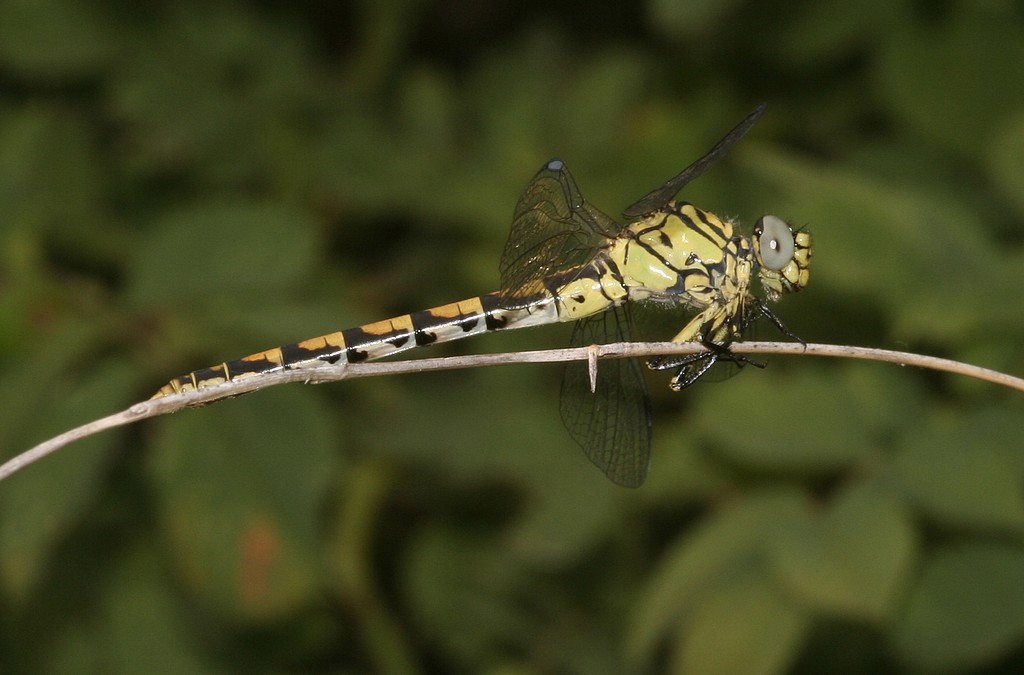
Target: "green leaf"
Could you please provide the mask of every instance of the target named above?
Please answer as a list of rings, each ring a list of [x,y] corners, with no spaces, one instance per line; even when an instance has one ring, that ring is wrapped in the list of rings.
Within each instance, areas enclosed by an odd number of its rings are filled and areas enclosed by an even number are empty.
[[[92,355],[103,344],[103,332],[98,325],[69,321],[64,321],[48,328],[48,332],[38,334],[25,351],[4,370],[4,386],[0,388],[0,451],[5,459],[11,457],[27,443],[43,441],[47,432],[58,433],[67,430],[67,419],[58,420],[51,415],[39,415],[52,401],[53,392],[68,387],[68,380],[73,381],[76,367],[83,363],[89,363]],[[83,422],[87,421],[76,414],[72,419]]]
[[[97,217],[102,199],[102,180],[96,169],[99,155],[91,144],[90,131],[85,121],[55,106],[48,106],[36,103],[0,115],[0,202],[3,206],[4,224],[31,232],[45,232],[50,235],[69,238],[69,233],[73,234],[78,247],[89,247],[102,240],[107,228]]]
[[[989,416],[982,416],[975,420],[950,422],[936,416],[921,425],[904,442],[903,447],[893,461],[893,472],[898,485],[915,505],[932,518],[949,527],[990,528],[1020,532],[1024,531],[1024,492],[1015,458],[1019,453],[1019,431],[998,438],[986,431],[986,420],[994,422]],[[1019,414],[1015,424],[1019,430]]]
[[[768,65],[780,69],[792,69],[802,72],[843,59],[872,37],[878,35],[880,26],[891,26],[903,17],[898,16],[900,5],[883,0],[870,0],[855,4],[837,4],[809,3],[805,5],[792,5],[788,7],[792,14],[779,23],[779,31],[773,34],[773,39],[756,41],[754,48],[760,48],[759,53]]]
[[[198,203],[171,213],[155,224],[152,231],[139,242],[139,249],[129,266],[131,276],[130,301],[139,306],[172,305],[191,308],[213,294],[233,295],[237,294],[282,293],[305,279],[317,256],[316,224],[309,215],[282,204],[222,201],[211,201]]]
[[[1024,182],[1024,108],[1020,108],[999,129],[989,148],[988,163],[992,178],[1004,198],[1012,205],[1016,207],[1018,217],[1024,215],[1024,192],[1020,189]]]
[[[791,359],[784,370],[774,364],[784,357],[775,357],[764,373],[750,367],[727,383],[702,385],[699,404],[702,414],[699,419],[701,432],[709,437],[716,454],[750,470],[819,474],[837,471],[873,455],[879,439],[901,425],[916,409],[917,395],[902,381],[902,374],[896,370],[849,365],[834,368],[830,378],[824,379],[799,364],[811,362],[804,359]],[[743,424],[736,424],[736,417],[721,411],[743,410]]]
[[[775,560],[777,572],[804,602],[823,613],[830,613],[854,620],[862,619],[881,624],[889,617],[909,575],[916,547],[916,537],[909,509],[898,500],[870,485],[856,484],[831,500],[824,510],[816,513],[801,527],[795,527],[776,541]]]
[[[639,662],[651,660],[659,643],[668,635],[679,632],[679,624],[689,622],[693,608],[700,605],[708,588],[714,585],[721,575],[731,575],[736,567],[745,567],[751,560],[766,559],[772,539],[783,535],[796,523],[800,522],[804,504],[804,496],[796,490],[778,490],[752,495],[733,509],[724,511],[705,521],[698,529],[678,539],[663,557],[649,580],[634,609],[627,641],[630,657]]]
[[[1018,8],[1010,4],[1002,5],[990,4],[980,10],[971,5],[958,6],[946,16],[933,22],[907,25],[907,30],[888,34],[879,51],[878,74],[884,99],[891,102],[894,111],[915,128],[970,156],[974,155],[979,145],[986,146],[1005,111],[1024,104],[1024,90],[1011,84],[1015,75],[1024,70],[1024,38]],[[957,83],[955,96],[950,95],[950,82]]]
[[[0,63],[7,70],[27,76],[51,79],[69,79],[93,74],[120,50],[112,23],[104,16],[102,4],[68,2],[64,0],[5,0],[0,6]]]
[[[7,591],[18,596],[26,595],[46,571],[48,559],[59,542],[71,533],[81,517],[99,497],[97,492],[117,446],[124,434],[122,428],[89,437],[21,471],[0,484],[0,571]],[[115,413],[124,407],[140,381],[137,371],[126,363],[102,362],[91,367],[81,380],[51,389],[46,397],[44,418],[31,414],[18,421],[7,421],[21,427],[18,438],[31,437],[38,442],[66,431],[72,426]]]
[[[320,541],[320,521],[328,490],[337,478],[339,443],[319,396],[298,386],[266,392],[238,401],[220,402],[214,407],[186,411],[162,423],[149,465],[159,499],[159,516],[183,582],[207,604],[222,613],[246,621],[277,620],[316,598],[320,574],[316,552]]]
[[[531,622],[525,607],[514,602],[514,595],[524,580],[521,567],[501,549],[477,538],[434,527],[426,530],[412,545],[403,572],[403,589],[418,630],[440,644],[444,650],[465,664],[479,663],[508,636],[527,633]]]
[[[374,383],[373,395],[380,397],[372,414],[373,423],[362,427],[368,435],[364,440],[374,454],[385,458],[424,464],[450,478],[468,482],[499,479],[530,484],[530,480],[549,480],[557,484],[571,472],[585,470],[590,466],[560,424],[557,411],[557,384],[547,393],[537,391],[537,371],[526,368],[513,368],[506,370],[493,369],[417,376],[414,381]],[[533,420],[527,429],[522,428],[522,419]],[[494,410],[501,410],[505,414],[495,415]],[[402,391],[389,391],[400,386]]]
[[[307,115],[327,88],[309,81],[317,66],[306,58],[291,21],[275,21],[234,3],[207,5],[201,13],[184,6],[171,5],[133,25],[131,58],[120,59],[105,79],[103,113],[123,125],[126,142],[117,149],[120,166],[131,170],[132,175],[164,183],[169,172],[187,176],[191,188],[176,187],[174,194],[181,198],[194,195],[197,184],[212,192],[253,194],[304,185],[311,176],[306,162],[309,125],[295,122],[294,116]]]
[[[736,0],[701,0],[697,1],[663,0],[653,0],[649,5],[650,22],[652,27],[674,39],[684,38],[696,39],[705,32],[713,28],[714,23],[734,10],[737,5],[742,4]]]
[[[1024,637],[1024,551],[1019,547],[987,543],[972,543],[953,548],[935,556],[925,564],[919,583],[910,595],[905,616],[895,632],[895,645],[901,657],[916,669],[950,671],[956,669],[975,671],[996,662],[1019,646]]]
[[[76,624],[56,634],[55,643],[46,649],[45,661],[49,672],[82,672],[102,670],[121,673],[164,672],[192,673],[196,674],[221,672],[202,662],[193,642],[193,626],[181,610],[180,600],[167,584],[167,577],[157,548],[151,547],[145,550],[131,550],[126,560],[120,560],[114,575],[115,582],[106,584],[100,597],[93,600],[93,619],[84,625]]]
[[[901,175],[888,175],[872,166],[837,168],[826,164],[816,165],[782,153],[764,151],[756,148],[739,157],[749,159],[749,167],[790,198],[776,197],[774,210],[798,212],[802,222],[808,222],[815,238],[811,288],[831,289],[869,300],[880,311],[886,312],[904,340],[907,336],[930,340],[975,334],[977,327],[991,322],[991,316],[1002,311],[1007,301],[997,293],[977,294],[976,288],[1000,288],[997,282],[1003,282],[1002,269],[992,262],[1001,258],[982,213],[953,197],[957,184],[932,178],[923,184]],[[958,269],[960,275],[935,275],[934,269]],[[881,256],[901,264],[878,264]],[[822,321],[836,308],[824,307]],[[971,277],[971,284],[962,283],[963,274]],[[916,149],[909,147],[902,151],[910,153]]]
[[[719,581],[703,597],[679,631],[674,651],[672,672],[690,675],[770,675],[785,672],[796,659],[811,627],[812,617],[808,611],[781,593],[774,580],[762,570],[747,569]]]

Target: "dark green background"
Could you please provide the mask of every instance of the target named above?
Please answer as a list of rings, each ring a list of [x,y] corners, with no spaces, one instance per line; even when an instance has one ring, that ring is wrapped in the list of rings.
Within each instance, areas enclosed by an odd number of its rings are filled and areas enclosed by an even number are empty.
[[[684,197],[747,224],[769,211],[813,230],[816,247],[810,288],[776,307],[791,329],[809,341],[896,348],[960,359],[1012,373],[1024,373],[1024,10],[1013,2],[704,2],[273,2],[6,0],[0,4],[0,453],[8,457],[58,432],[145,399],[172,375],[276,345],[495,289],[498,259],[518,192],[549,156],[565,157],[589,200],[612,215],[690,162],[763,99],[769,110],[754,131]],[[641,490],[618,489],[587,462],[557,420],[558,366],[525,366],[278,388],[103,434],[62,451],[0,485],[0,669],[4,672],[263,672],[716,673],[1017,672],[1024,667],[1024,405],[1021,394],[966,379],[880,364],[776,356],[768,368],[675,395],[655,376],[656,436],[651,478]],[[562,346],[566,330],[538,329],[440,347],[430,355]]]

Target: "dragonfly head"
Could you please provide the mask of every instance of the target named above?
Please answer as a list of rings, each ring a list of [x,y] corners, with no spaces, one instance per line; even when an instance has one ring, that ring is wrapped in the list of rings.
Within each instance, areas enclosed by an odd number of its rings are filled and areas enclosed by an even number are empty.
[[[809,263],[812,253],[812,239],[810,233],[803,230],[794,232],[786,222],[773,215],[765,215],[757,221],[753,233],[753,249],[759,268],[760,278],[769,300],[777,300],[782,294],[796,292],[804,288],[809,280]]]

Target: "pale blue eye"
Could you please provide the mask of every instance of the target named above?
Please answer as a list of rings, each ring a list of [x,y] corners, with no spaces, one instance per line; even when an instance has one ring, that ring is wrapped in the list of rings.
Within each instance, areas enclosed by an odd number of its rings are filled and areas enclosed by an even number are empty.
[[[758,221],[754,232],[761,264],[769,270],[778,271],[782,270],[793,258],[795,247],[792,231],[788,225],[781,219],[772,215],[765,215]]]

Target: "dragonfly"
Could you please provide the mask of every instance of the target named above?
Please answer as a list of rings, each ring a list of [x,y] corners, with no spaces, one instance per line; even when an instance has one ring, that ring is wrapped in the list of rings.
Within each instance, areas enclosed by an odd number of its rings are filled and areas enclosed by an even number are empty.
[[[570,341],[574,347],[632,341],[632,310],[644,304],[693,315],[672,338],[672,342],[699,342],[707,349],[693,354],[655,357],[646,362],[655,371],[673,371],[669,387],[679,391],[695,383],[716,364],[765,366],[728,350],[758,318],[766,318],[787,336],[799,340],[752,290],[755,273],[768,302],[802,289],[808,284],[812,242],[810,232],[793,229],[778,216],[766,215],[757,220],[749,237],[736,233],[733,222],[675,198],[681,189],[717,161],[752,128],[766,107],[761,104],[697,161],[623,210],[625,224],[620,224],[585,200],[564,161],[555,158],[544,164],[525,188],[514,210],[511,231],[499,262],[499,291],[269,349],[172,379],[151,398],[155,399],[284,370],[375,360],[411,349],[480,334],[564,322],[575,322]],[[651,412],[642,367],[636,358],[610,360],[593,382],[587,362],[572,362],[565,366],[559,408],[565,427],[590,460],[616,484],[639,487],[649,472],[652,436]]]

